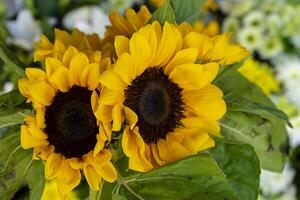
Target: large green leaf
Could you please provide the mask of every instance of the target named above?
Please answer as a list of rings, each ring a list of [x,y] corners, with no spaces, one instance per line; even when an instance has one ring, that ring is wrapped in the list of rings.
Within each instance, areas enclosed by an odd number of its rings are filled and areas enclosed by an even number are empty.
[[[252,146],[245,144],[240,144],[218,141],[213,149],[211,149],[211,153],[214,159],[222,170],[234,191],[237,199],[244,200],[256,200],[258,196],[259,189],[259,185],[260,167],[258,158]]]
[[[172,7],[170,3],[170,0],[166,0],[164,4],[153,13],[151,18],[149,19],[148,23],[151,23],[155,21],[159,21],[161,23],[159,24],[164,24],[164,22],[176,23],[175,22],[175,15]]]
[[[144,174],[135,175],[129,178],[119,180],[113,192],[113,199],[116,200],[152,200],[156,199],[165,200],[182,200],[186,199],[201,200],[213,200],[236,199],[233,191],[229,183],[223,173],[209,154],[203,154],[195,155],[168,165],[162,167]]]
[[[286,122],[289,123],[289,119],[287,115],[283,112],[272,105],[270,106],[262,104],[258,102],[255,102],[249,99],[244,98],[241,96],[235,93],[228,92],[225,96],[224,99],[225,99],[228,110],[232,111],[236,111],[250,113],[258,115],[262,117],[270,117],[277,118]]]
[[[203,5],[204,7],[205,1],[203,0],[171,0],[171,4],[175,14],[176,20],[177,23],[179,24],[183,22],[188,22],[192,24],[197,20],[200,14],[200,10],[203,10]]]
[[[200,10],[202,10],[205,3],[205,1],[197,0],[165,0],[165,3],[153,13],[152,17],[149,19],[148,23],[151,23],[156,20],[160,22],[162,24],[164,24],[164,22],[177,23],[179,24],[183,22],[188,22],[192,24],[197,20],[200,14]]]
[[[270,99],[263,92],[258,86],[249,81],[238,72],[236,70],[239,65],[228,67],[220,73],[214,82],[225,94],[225,100],[228,107],[227,112],[221,121],[222,131],[223,136],[227,139],[249,143],[255,147],[255,150],[259,157],[261,162],[261,167],[269,170],[278,171],[282,171],[286,157],[285,153],[281,151],[286,146],[288,137],[286,127],[287,117],[283,112],[279,111]],[[276,161],[276,165],[272,164]]]
[[[11,199],[21,186],[27,183],[31,191],[30,194],[30,199],[40,199],[42,191],[44,186],[43,167],[41,161],[32,161],[32,150],[25,150],[20,147],[20,140],[18,131],[13,132],[15,133],[6,134],[5,137],[0,140],[0,189],[0,199]]]

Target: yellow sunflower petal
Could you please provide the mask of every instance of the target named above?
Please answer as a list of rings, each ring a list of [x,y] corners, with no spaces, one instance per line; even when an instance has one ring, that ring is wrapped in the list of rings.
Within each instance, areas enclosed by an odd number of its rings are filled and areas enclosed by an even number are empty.
[[[191,32],[184,37],[183,42],[183,47],[186,48],[190,48],[190,47],[199,49],[198,50],[198,59],[200,59],[200,61],[204,61],[206,58],[207,53],[213,48],[213,43],[209,38],[207,35],[198,33],[196,32]]]
[[[183,94],[183,98],[186,105],[187,105],[187,109],[190,109],[202,118],[206,119],[208,121],[218,120],[219,119],[225,114],[226,110],[226,106],[224,101],[222,98],[223,94],[221,90],[215,86],[211,85],[209,85],[200,90],[184,92]]]
[[[169,77],[173,80],[182,88],[185,90],[197,90],[202,88],[206,85],[211,82],[212,78],[212,74],[208,71],[203,68],[200,64],[184,64],[174,68]]]
[[[43,105],[48,106],[51,104],[52,100],[56,93],[53,87],[49,84],[44,81],[37,81],[35,82],[30,84],[30,86],[28,89],[33,99],[39,103]]]
[[[97,155],[94,155],[93,161],[91,163],[95,168],[96,169],[100,168],[104,166],[111,160],[112,156],[112,155],[110,151],[106,149],[102,149]]]
[[[170,141],[167,137],[168,149],[169,147],[169,152],[173,152],[169,154],[168,161],[172,162],[183,158],[188,156],[192,154],[184,147],[179,143],[175,141],[171,140]]]
[[[99,84],[100,70],[99,64],[95,63],[94,63],[86,66],[83,70],[80,78],[81,86],[84,87],[88,87],[88,89],[93,90],[97,88]]]
[[[163,160],[162,160],[159,155],[158,148],[156,144],[151,144],[151,150],[154,158],[157,163],[161,166],[165,164],[167,162]]]
[[[63,197],[63,198],[68,194],[80,183],[81,179],[81,177],[80,170],[76,170],[70,167],[68,161],[64,160],[61,164],[59,171],[56,178],[57,181],[58,191],[61,197]]]
[[[181,35],[178,30],[173,27],[173,26],[166,22],[163,27],[163,30],[161,38],[156,54],[157,57],[155,58],[156,62],[155,65],[158,66],[163,66],[167,64],[173,55],[176,51],[178,47],[178,43],[180,43],[179,38],[181,38]]]
[[[43,108],[35,108],[36,110],[36,116],[37,126],[40,128],[44,129],[46,127],[45,120],[45,109]]]
[[[49,80],[54,87],[59,90],[63,92],[67,92],[69,90],[70,86],[68,78],[68,74],[69,72],[67,68],[63,66],[62,66],[57,69],[50,75]]]
[[[89,64],[89,61],[86,55],[82,53],[79,53],[73,57],[70,62],[70,70],[72,75],[71,78],[73,79],[74,83],[75,84],[80,86],[80,80],[83,69]]]
[[[129,39],[127,37],[123,36],[116,36],[115,39],[114,44],[116,51],[117,56],[120,57],[121,54],[125,52],[129,52]]]
[[[228,45],[227,48],[226,54],[224,59],[219,63],[225,65],[230,65],[241,61],[246,58],[250,55],[250,52],[244,48],[237,45]]]
[[[89,185],[93,190],[97,191],[99,190],[99,186],[102,179],[101,178],[97,173],[93,166],[92,165],[88,165],[84,167],[83,170],[85,177]]]
[[[124,153],[129,157],[129,168],[133,169],[134,170],[143,172],[148,171],[153,168],[152,164],[145,158],[145,145],[146,145],[141,137],[137,132],[136,129],[134,131],[130,131],[129,127],[127,127],[124,132],[123,134],[122,141],[122,145]]]
[[[112,183],[113,182],[117,179],[117,174],[115,169],[112,163],[111,162],[107,162],[105,165],[99,168],[96,168],[97,173],[101,176],[104,180]]]
[[[105,88],[100,96],[99,101],[102,105],[112,105],[112,106],[116,104],[121,103],[124,99],[124,93],[123,91],[119,91],[109,90]]]
[[[129,108],[125,106],[124,109],[125,118],[126,118],[129,124],[131,130],[133,130],[138,120],[138,117],[134,111],[133,111]]]
[[[22,125],[21,128],[20,138],[20,142],[23,148],[26,149],[27,149],[40,146],[48,145],[50,143],[45,139],[40,139],[36,137],[35,138],[31,132],[30,132],[28,127],[26,125]]]
[[[210,80],[208,81],[211,82],[214,80],[218,73],[219,69],[219,64],[215,62],[210,62],[212,63],[208,63],[201,65],[205,70],[210,72],[211,76],[212,75]]]
[[[63,65],[61,63],[58,59],[51,57],[48,58],[47,57],[45,62],[46,68],[46,72],[48,77],[50,77],[52,74],[53,73],[59,68]]]
[[[124,82],[118,74],[113,71],[108,69],[109,70],[107,70],[101,74],[100,78],[100,82],[106,87],[113,90],[123,90],[126,86],[125,82]]]
[[[78,50],[75,47],[71,46],[66,50],[66,51],[63,56],[62,63],[64,66],[68,67],[70,64],[71,59],[77,54],[78,54]]]
[[[136,73],[139,71],[137,65],[136,61],[131,55],[127,53],[123,53],[118,59],[115,65],[114,66],[113,70],[120,78],[121,76],[122,81],[126,83],[126,84],[130,84],[132,80],[136,77]],[[140,67],[145,69],[145,66],[143,65]]]
[[[91,104],[93,112],[97,112],[96,111],[98,107],[98,99],[99,97],[96,91],[95,90],[92,92],[91,99]]]
[[[123,106],[121,104],[117,104],[113,106],[112,113],[113,123],[112,130],[115,131],[119,131],[121,128],[123,122],[125,118],[124,119],[123,110]]]
[[[134,69],[132,71],[134,76],[139,75],[142,73],[149,64],[152,61],[148,59],[151,57],[150,45],[146,39],[141,35],[138,33],[134,33],[132,37],[129,42],[130,53],[132,57],[131,59],[135,61],[135,65],[128,65],[127,69],[128,68],[130,67]],[[135,77],[128,77],[128,83],[130,83],[133,79]],[[130,61],[129,57],[128,60],[129,61]]]
[[[36,80],[44,80],[46,76],[45,72],[43,70],[35,68],[26,68],[25,73],[29,80],[33,81]]]
[[[170,74],[171,72],[176,66],[184,64],[193,63],[195,62],[197,58],[198,50],[194,48],[190,48],[182,50],[178,52],[177,52],[173,59],[169,62],[164,71],[165,71],[166,74]]]
[[[56,177],[60,169],[60,167],[63,161],[63,157],[61,155],[54,153],[52,153],[48,158],[45,165],[45,178],[48,179],[52,179]]]

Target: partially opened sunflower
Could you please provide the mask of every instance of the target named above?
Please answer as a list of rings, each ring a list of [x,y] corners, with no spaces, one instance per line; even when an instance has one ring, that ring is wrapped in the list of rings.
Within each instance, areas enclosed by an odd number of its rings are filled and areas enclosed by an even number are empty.
[[[176,26],[168,23],[162,26],[157,22],[142,27],[129,39],[124,36],[116,36],[115,41],[115,48],[118,58],[113,68],[105,71],[100,77],[100,81],[105,87],[102,94],[99,98],[96,114],[102,123],[113,122],[112,131],[120,131],[124,120],[126,125],[123,132],[122,141],[123,151],[129,159],[129,168],[139,171],[144,172],[165,164],[213,147],[215,143],[212,136],[219,136],[220,129],[218,121],[226,112],[226,107],[221,90],[212,83],[218,72],[220,64],[231,64],[240,60],[247,56],[248,52],[241,47],[229,44],[227,35],[221,35],[210,39],[208,36],[195,32],[190,32],[184,38]],[[229,47],[236,51],[228,52]]]
[[[101,68],[106,68],[105,63],[102,62],[100,51],[95,51],[91,55],[89,51],[84,53],[70,45],[58,56],[52,55],[46,55],[45,64],[45,71],[35,68],[26,68],[26,77],[19,80],[19,89],[22,95],[28,98],[28,102],[32,102],[36,114],[25,117],[25,124],[21,126],[21,144],[24,149],[34,148],[33,155],[33,159],[42,159],[46,161],[45,166],[45,179],[56,179],[59,193],[63,198],[79,184],[81,180],[81,169],[90,187],[95,190],[99,190],[99,185],[102,179],[112,182],[116,179],[116,172],[111,162],[112,154],[106,147],[106,141],[110,140],[110,124],[101,123],[94,114],[97,109],[97,104],[99,96],[101,96],[101,87],[99,80]]]

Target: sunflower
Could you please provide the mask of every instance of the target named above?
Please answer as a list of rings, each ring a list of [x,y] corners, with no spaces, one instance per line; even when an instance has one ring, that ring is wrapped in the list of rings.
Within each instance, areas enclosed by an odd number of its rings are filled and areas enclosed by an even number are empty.
[[[198,49],[197,62],[204,63],[216,62],[219,64],[224,66],[233,64],[238,62],[249,56],[250,52],[248,50],[241,46],[230,43],[230,38],[228,33],[224,33],[220,35],[217,35],[211,38],[206,35],[207,34],[195,32],[190,32],[184,37],[183,42],[183,48],[194,48]]]
[[[179,25],[180,32],[181,32],[183,36],[184,36],[189,33],[193,31],[200,33],[203,33],[209,36],[209,37],[213,37],[219,34],[220,32],[220,28],[218,22],[214,20],[210,21],[206,26],[202,21],[198,20],[197,20],[193,26],[187,22],[184,22]]]
[[[113,47],[110,43],[106,43],[100,39],[98,35],[96,34],[87,35],[76,29],[73,30],[71,34],[63,30],[55,29],[55,33],[54,35],[55,39],[54,43],[50,42],[48,38],[44,35],[41,36],[39,41],[37,44],[37,48],[34,54],[34,61],[42,61],[48,57],[54,57],[61,60],[64,54],[68,47],[72,46],[85,53],[88,57],[93,56],[94,52],[100,51],[103,53],[103,57],[109,57],[111,52],[113,52]]]
[[[97,103],[99,96],[101,96],[101,86],[99,82],[101,59],[101,54],[97,56],[99,58],[90,60],[87,55],[79,51],[74,46],[68,47],[60,60],[54,57],[47,57],[45,61],[45,71],[35,68],[27,68],[25,72],[27,77],[23,78],[19,80],[19,89],[22,95],[28,98],[28,102],[32,102],[36,112],[35,116],[26,116],[24,125],[21,126],[21,134],[20,138],[22,147],[25,149],[33,148],[33,159],[42,159],[46,161],[45,166],[45,178],[49,180],[56,179],[59,193],[63,198],[81,182],[81,169],[85,177],[92,189],[99,190],[99,185],[102,179],[112,182],[116,179],[116,173],[115,169],[110,161],[112,156],[111,152],[106,148],[106,143],[110,138],[110,125],[102,123],[98,120],[94,114],[98,106]]]
[[[198,55],[202,55],[198,48],[188,47],[192,35],[200,33],[192,32],[183,37],[177,27],[166,22],[163,27],[157,22],[145,26],[138,31],[129,39],[124,36],[116,36],[115,41],[115,47],[118,58],[113,68],[106,71],[100,76],[100,81],[104,87],[103,92],[99,99],[99,105],[96,115],[103,117],[99,120],[105,123],[113,121],[112,131],[119,131],[125,120],[125,125],[122,138],[122,147],[124,152],[129,159],[129,168],[138,171],[144,172],[165,164],[199,152],[214,146],[214,141],[211,135],[218,136],[220,131],[218,120],[225,114],[226,106],[222,98],[222,91],[212,83],[219,70],[219,63],[212,60],[219,61],[220,56],[216,52],[212,52],[209,56],[206,63],[200,64],[197,59]],[[227,46],[218,42],[210,48],[215,51],[218,47]],[[206,42],[205,37],[199,43]]]
[[[144,26],[151,17],[152,15],[146,6],[141,6],[139,11],[137,12],[136,12],[131,8],[126,9],[125,14],[125,18],[116,11],[112,11],[109,16],[110,22],[111,22],[111,26],[107,26],[105,35],[106,41],[113,41],[115,36],[119,35],[123,35],[127,37],[131,37],[134,32],[135,32]]]

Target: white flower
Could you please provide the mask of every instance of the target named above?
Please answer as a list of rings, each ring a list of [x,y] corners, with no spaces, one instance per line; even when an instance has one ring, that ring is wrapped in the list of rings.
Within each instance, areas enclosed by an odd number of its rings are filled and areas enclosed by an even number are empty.
[[[230,13],[232,15],[236,16],[240,16],[244,14],[254,7],[256,3],[256,0],[219,0],[218,2],[222,11],[226,13]]]
[[[24,0],[6,0],[5,2],[6,8],[7,6],[6,10],[6,14],[7,18],[13,17],[15,15],[23,8]]]
[[[299,84],[300,82],[300,59],[296,57],[293,57],[283,56],[279,58],[278,58],[276,62],[277,78],[282,82],[285,89],[286,96],[300,109],[300,100],[299,102],[300,96]]]
[[[63,24],[66,28],[71,29],[76,28],[83,32],[87,34],[97,33],[100,36],[104,36],[105,29],[105,25],[106,26],[110,24],[108,16],[97,6],[85,6],[72,11],[66,14],[63,20]]]
[[[297,200],[297,196],[296,198],[297,192],[297,188],[293,185],[288,188],[287,189],[278,199],[279,200]]]
[[[281,41],[279,37],[275,35],[271,36],[266,36],[263,38],[262,39],[262,44],[260,44],[259,53],[265,58],[271,58],[276,56],[280,54],[278,53],[281,53],[283,49],[283,46]]]
[[[277,194],[286,191],[290,186],[292,182],[295,175],[295,171],[288,165],[286,165],[282,173],[277,173],[269,171],[263,170],[261,171],[260,182],[260,187],[264,195]]]
[[[239,26],[239,22],[238,18],[234,17],[228,17],[224,20],[223,25],[223,31],[226,32],[232,33],[232,34],[236,35],[240,27]]]
[[[144,3],[143,2],[143,0],[107,0],[109,1],[104,1],[101,5],[101,6],[104,10],[108,12],[112,10],[116,10],[121,13],[123,13],[128,7],[132,7],[135,3],[140,4]]]
[[[293,128],[288,128],[289,140],[290,146],[293,147],[298,147],[296,146],[300,145],[300,116],[297,117],[293,119],[291,119],[291,122],[293,126]]]
[[[26,50],[31,50],[33,47],[35,42],[39,39],[41,32],[41,30],[38,24],[34,19],[31,12],[28,10],[24,9],[19,12],[17,17],[16,20],[11,20],[6,22],[6,26],[12,37],[13,38],[8,38],[7,42],[13,44],[22,48]]]
[[[260,31],[256,29],[250,28],[244,28],[238,32],[238,37],[239,43],[240,43],[248,49],[250,50],[254,50],[260,46],[258,45],[261,45],[262,40],[261,42],[262,35]]]
[[[243,23],[244,21],[245,26],[251,27],[257,29],[262,29],[265,25],[265,21],[264,21],[266,17],[264,13],[265,12],[263,12],[259,10],[255,10],[253,11],[248,14],[243,18]]]

